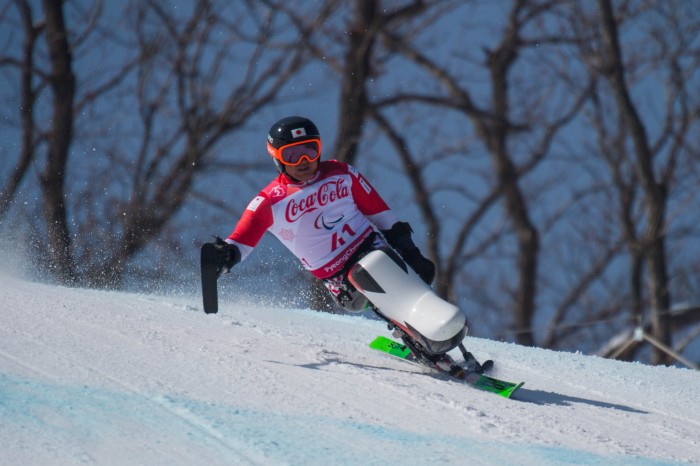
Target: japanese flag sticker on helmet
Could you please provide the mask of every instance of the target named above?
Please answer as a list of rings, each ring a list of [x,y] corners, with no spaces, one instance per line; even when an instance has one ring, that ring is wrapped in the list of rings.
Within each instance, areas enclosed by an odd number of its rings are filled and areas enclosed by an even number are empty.
[[[304,128],[302,127],[300,128],[292,129],[291,132],[292,137],[295,138],[299,137],[306,136],[306,132]]]

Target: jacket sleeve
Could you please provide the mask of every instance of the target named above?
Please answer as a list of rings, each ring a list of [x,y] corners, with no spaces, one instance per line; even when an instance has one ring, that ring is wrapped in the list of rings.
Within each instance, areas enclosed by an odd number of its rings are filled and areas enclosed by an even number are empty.
[[[366,179],[363,175],[352,166],[348,164],[348,170],[351,176],[352,182],[352,192],[353,198],[360,211],[380,230],[386,230],[391,228],[398,220],[398,218],[372,185]]]
[[[269,198],[261,193],[249,203],[235,227],[233,231],[226,240],[228,243],[237,245],[241,253],[241,260],[245,259],[259,242],[263,235],[273,224],[273,219],[271,206]]]

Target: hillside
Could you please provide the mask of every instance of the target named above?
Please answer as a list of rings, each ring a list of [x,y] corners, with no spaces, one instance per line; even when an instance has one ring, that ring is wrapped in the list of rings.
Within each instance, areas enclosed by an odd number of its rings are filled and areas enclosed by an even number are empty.
[[[655,367],[531,348],[470,337],[464,342],[478,358],[496,360],[495,376],[526,383],[514,400],[503,399],[439,377],[413,365],[370,350],[367,345],[378,334],[389,334],[381,322],[360,317],[331,315],[308,310],[261,307],[242,301],[224,302],[218,315],[204,315],[198,297],[140,295],[55,287],[0,275],[0,463],[5,465],[112,464],[185,465],[272,464],[313,465],[320,464],[394,465],[441,464],[634,464],[700,464],[700,373],[685,369]]]

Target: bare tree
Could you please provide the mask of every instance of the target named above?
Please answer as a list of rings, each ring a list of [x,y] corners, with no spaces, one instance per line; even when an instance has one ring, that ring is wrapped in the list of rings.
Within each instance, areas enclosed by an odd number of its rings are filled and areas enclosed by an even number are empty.
[[[599,174],[600,165],[592,166],[588,186],[577,182],[568,189],[562,172],[548,180],[541,175],[579,152],[575,142],[567,142],[572,124],[582,134],[610,134],[610,102],[621,102],[602,93],[601,78],[611,81],[596,66],[596,73],[587,73],[587,61],[580,61],[577,50],[587,47],[599,50],[597,36],[570,26],[567,17],[585,18],[585,10],[572,8],[571,2],[513,2],[495,45],[481,48],[486,52],[479,76],[487,76],[489,102],[484,102],[484,93],[464,85],[471,80],[456,71],[454,55],[447,66],[434,58],[435,51],[407,34],[384,30],[384,43],[434,78],[423,87],[438,89],[435,93],[405,91],[371,102],[373,118],[388,136],[404,166],[414,192],[414,198],[428,227],[431,256],[440,257],[441,275],[438,285],[443,295],[453,296],[445,286],[453,286],[459,273],[464,274],[468,260],[482,261],[490,248],[503,251],[511,237],[518,246],[513,265],[520,279],[515,288],[503,287],[511,298],[516,340],[526,344],[535,344],[535,314],[550,321],[543,338],[538,343],[548,347],[581,347],[605,341],[630,322],[624,312],[640,315],[646,301],[643,285],[644,277],[651,277],[649,295],[657,305],[650,332],[663,342],[664,332],[687,330],[693,312],[670,313],[671,301],[664,301],[672,289],[662,245],[669,240],[670,222],[663,220],[668,208],[670,184],[680,176],[677,168],[682,164],[688,176],[692,173],[692,144],[688,139],[698,114],[691,77],[697,68],[696,45],[691,38],[697,22],[681,2],[653,4],[663,18],[646,43],[659,42],[660,56],[668,58],[670,100],[661,137],[647,144],[650,160],[637,151],[644,141],[629,136],[640,128],[640,118],[619,111],[619,133],[594,147],[586,143],[583,147],[602,154],[610,171],[610,185]],[[475,198],[449,176],[431,187],[429,161],[450,159],[460,137],[450,132],[430,134],[432,143],[443,136],[453,143],[420,158],[410,147],[419,145],[405,134],[416,132],[416,123],[426,127],[430,108],[440,111],[442,120],[459,113],[467,117],[475,131],[462,150],[473,155],[478,139],[492,159],[493,183]],[[444,227],[455,220],[436,213],[434,201],[445,186],[474,203],[468,215],[462,214],[461,229]],[[484,218],[493,214],[495,201],[501,200],[512,230],[494,230],[466,252],[466,240],[488,225]],[[487,287],[497,290],[495,281],[474,282],[470,289],[478,296]],[[609,214],[609,194],[618,192],[619,219]],[[425,117],[397,119],[395,109],[407,109]],[[616,265],[628,253],[631,267],[626,278]],[[582,120],[583,106],[594,109],[603,119]],[[660,62],[646,61],[635,68],[640,71],[659,70]],[[571,259],[559,270],[551,268],[558,253]],[[683,190],[675,195],[685,205],[698,197]],[[555,210],[535,200],[549,196],[561,204]],[[571,160],[573,170],[586,170],[586,159]],[[446,237],[458,238],[445,255]],[[570,145],[571,155],[553,148]],[[633,69],[635,65],[620,62],[618,68]],[[553,193],[568,191],[568,201]],[[654,362],[669,362],[669,358],[660,359],[658,350]],[[683,348],[694,335],[692,330],[683,342]],[[623,11],[632,22],[634,11]],[[593,200],[604,210],[589,207]],[[576,234],[570,238],[561,235],[563,231]],[[689,18],[679,29],[680,17]],[[627,89],[627,110],[632,100]],[[468,63],[481,63],[473,56]],[[596,64],[609,63],[597,57]],[[623,90],[618,84],[609,88]],[[542,313],[545,304],[550,312]]]
[[[39,114],[36,107],[27,108],[41,124],[25,127],[26,141],[40,140],[42,125],[48,120],[46,163],[40,177],[44,210],[45,243],[58,278],[65,282],[80,282],[100,286],[120,286],[130,265],[148,244],[160,236],[188,203],[205,200],[207,194],[198,188],[206,175],[215,177],[219,170],[256,166],[248,157],[231,157],[222,146],[227,137],[241,129],[255,114],[274,102],[284,85],[305,63],[304,50],[286,39],[288,29],[280,26],[278,14],[254,3],[227,7],[208,1],[199,1],[188,9],[171,9],[165,1],[134,2],[123,11],[111,10],[109,16],[99,14],[100,3],[89,5],[79,13],[93,13],[99,34],[92,43],[80,42],[84,32],[67,30],[63,2],[43,2],[51,71],[45,75],[53,96],[53,115]],[[99,54],[98,47],[103,47],[106,68],[93,75],[81,58]],[[38,62],[25,64],[22,69],[36,77],[44,65]],[[35,90],[24,87],[27,101],[36,100]],[[124,23],[124,28],[101,27],[109,21]],[[35,159],[36,145],[26,145],[29,158]],[[81,152],[89,156],[77,160],[68,154]],[[66,173],[72,173],[69,185]]]
[[[125,215],[117,220],[117,242],[106,262],[106,270],[123,272],[123,265],[152,239],[159,236],[165,226],[180,210],[196,188],[196,179],[231,157],[220,146],[227,136],[240,129],[261,109],[274,102],[282,87],[305,63],[303,49],[276,36],[276,12],[252,9],[258,17],[257,24],[237,24],[225,9],[219,10],[212,2],[200,1],[187,19],[178,17],[161,3],[152,1],[137,9],[136,30],[142,50],[159,50],[141,63],[136,84],[136,96],[142,130],[139,138],[131,172],[130,194],[116,201]],[[229,62],[230,53],[237,47],[246,51],[242,73],[234,80],[230,79],[231,68],[237,64]],[[252,163],[239,156],[227,165],[243,170]],[[115,147],[115,160],[129,160],[129,155]],[[108,284],[119,278],[102,273]],[[216,89],[229,80],[223,91]],[[93,266],[99,271],[103,265],[98,263]],[[167,121],[169,129],[160,128]]]
[[[700,121],[700,107],[692,77],[697,71],[699,49],[692,39],[697,33],[698,23],[684,2],[651,2],[644,5],[619,5],[617,11],[609,0],[598,0],[596,12],[589,11],[582,5],[573,17],[572,23],[588,40],[582,43],[582,56],[593,79],[601,79],[593,105],[592,120],[598,139],[598,150],[609,168],[613,185],[618,194],[620,231],[629,255],[630,302],[628,307],[633,325],[645,318],[645,310],[650,309],[649,333],[665,346],[671,347],[673,330],[671,266],[667,251],[673,228],[669,213],[679,198],[689,198],[675,186],[689,162],[690,137]],[[656,117],[651,114],[644,116],[643,103],[632,94],[649,74],[646,70],[665,71],[667,78],[662,84],[666,91],[665,109]],[[638,29],[639,40],[628,41],[629,47],[621,38],[621,24],[649,24]],[[627,345],[624,352],[613,350],[609,353],[628,359],[635,357],[640,345]],[[653,353],[653,363],[671,363],[672,359],[666,351],[656,347]],[[648,124],[657,125],[652,132],[647,129]]]
[[[645,199],[646,222],[645,243],[647,265],[650,276],[650,292],[654,335],[665,344],[670,344],[670,331],[669,320],[665,311],[669,309],[671,302],[666,259],[665,242],[663,235],[667,197],[667,186],[658,182],[653,166],[654,157],[649,143],[647,133],[629,93],[626,82],[622,54],[619,42],[617,24],[613,16],[612,6],[609,0],[599,0],[598,4],[601,12],[602,26],[605,47],[602,71],[604,75],[610,82],[620,113],[632,140],[636,159],[635,166]],[[656,350],[654,362],[670,361],[668,356]]]
[[[75,278],[75,267],[65,201],[66,197],[65,185],[66,173],[73,134],[73,114],[76,80],[72,67],[72,53],[70,48],[63,10],[63,1],[44,0],[42,3],[46,21],[46,37],[51,67],[49,82],[52,90],[53,104],[50,129],[48,134],[46,162],[40,180],[42,192],[44,220],[46,225],[51,267],[55,270],[57,276],[63,283],[71,283]]]
[[[37,42],[44,28],[43,24],[35,24],[32,8],[27,1],[17,1],[15,3],[19,12],[24,39],[19,56],[6,55],[0,58],[0,67],[13,67],[19,70],[20,78],[20,105],[21,148],[17,163],[8,176],[6,184],[0,187],[0,221],[5,217],[35,157],[37,144],[34,117],[35,101],[46,81],[41,79],[39,86],[33,83],[33,77],[36,72],[34,65],[34,55]]]
[[[432,3],[418,0],[396,9],[382,9],[382,2],[370,0],[355,0],[353,4],[353,13],[346,52],[340,71],[341,89],[339,108],[339,132],[334,153],[340,160],[351,164],[355,163],[359,144],[368,116],[371,101],[367,94],[370,81],[376,74],[374,68],[378,59],[374,50],[375,43],[384,31],[398,28],[418,18],[422,18],[424,13],[431,8]]]
[[[466,117],[473,125],[476,135],[491,157],[495,183],[491,191],[486,193],[471,217],[466,218],[452,254],[441,260],[441,270],[453,272],[460,268],[462,243],[481,217],[490,209],[497,198],[501,200],[513,230],[518,247],[514,267],[519,279],[512,296],[512,310],[518,341],[529,346],[535,343],[532,331],[536,305],[540,236],[532,219],[522,179],[545,158],[557,133],[576,115],[589,91],[585,86],[560,114],[548,121],[535,115],[534,109],[527,113],[521,108],[513,109],[512,70],[520,54],[536,44],[564,42],[567,38],[556,38],[545,35],[526,37],[528,27],[550,11],[552,7],[515,1],[509,13],[500,41],[492,48],[485,50],[486,57],[483,65],[490,80],[490,103],[484,104],[478,103],[473,91],[463,86],[461,77],[453,74],[449,67],[440,64],[404,37],[397,35],[387,35],[387,46],[400,53],[429,73],[440,86],[438,94],[403,93],[379,102],[379,106],[385,107],[405,101],[421,102],[434,107],[449,109]],[[430,237],[437,239],[430,253],[439,258],[438,240],[441,236],[439,223],[430,202],[422,201],[423,217],[430,218]],[[525,134],[532,135],[528,145],[533,150],[517,164],[512,141],[522,140]],[[420,164],[413,162],[406,165],[408,171],[415,171]],[[419,176],[410,176],[414,181],[414,190],[421,182]],[[456,277],[446,276],[441,279],[451,281]]]

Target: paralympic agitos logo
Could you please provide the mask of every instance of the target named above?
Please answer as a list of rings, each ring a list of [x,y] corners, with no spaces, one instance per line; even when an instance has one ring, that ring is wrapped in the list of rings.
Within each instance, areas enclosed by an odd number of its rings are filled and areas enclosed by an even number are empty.
[[[293,222],[299,219],[302,215],[306,214],[335,201],[349,196],[349,189],[345,184],[343,179],[339,179],[333,181],[327,182],[319,186],[317,190],[305,197],[298,199],[292,198],[287,205],[285,215],[288,222]]]

